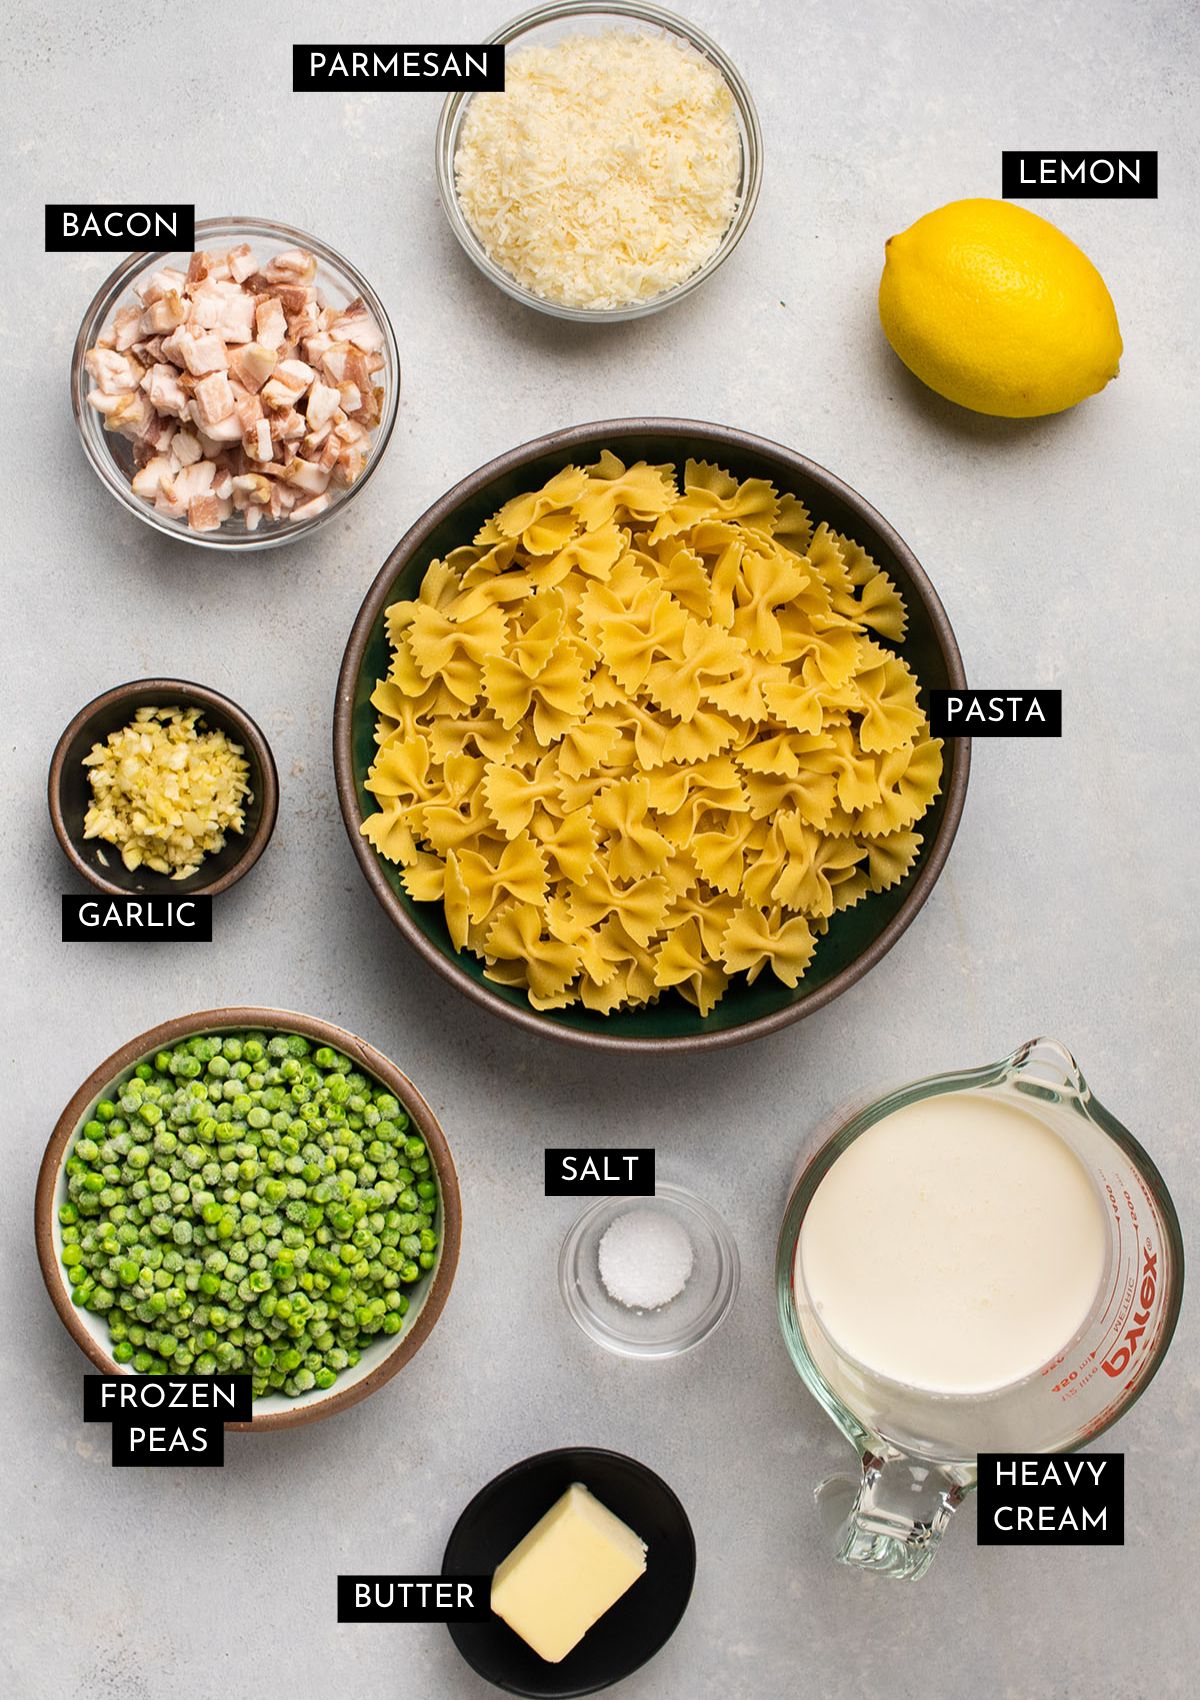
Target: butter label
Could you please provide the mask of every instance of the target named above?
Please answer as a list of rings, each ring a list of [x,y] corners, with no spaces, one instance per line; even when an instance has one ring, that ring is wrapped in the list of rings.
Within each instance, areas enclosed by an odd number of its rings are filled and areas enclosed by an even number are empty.
[[[337,1575],[337,1622],[342,1623],[483,1622],[492,1618],[490,1599],[492,1580],[491,1576]]]

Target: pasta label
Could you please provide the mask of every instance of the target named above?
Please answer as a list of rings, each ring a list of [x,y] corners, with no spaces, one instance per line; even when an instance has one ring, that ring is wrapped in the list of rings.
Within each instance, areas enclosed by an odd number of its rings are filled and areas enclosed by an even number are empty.
[[[1060,737],[1062,733],[1062,690],[1019,690],[997,691],[939,689],[930,692],[930,720],[944,736],[1015,736]]]
[[[442,903],[455,949],[476,953],[495,982],[522,988],[538,1010],[581,1004],[599,1013],[646,1004],[674,990],[708,1015],[736,974],[751,984],[765,970],[795,987],[839,912],[906,879],[923,843],[915,828],[941,787],[942,751],[918,700],[918,680],[898,650],[907,628],[899,590],[859,544],[814,521],[798,498],[703,462],[627,465],[607,450],[592,467],[565,466],[540,489],[509,500],[468,544],[429,564],[417,597],[387,609],[391,667],[374,691],[377,751],[366,784],[377,806],[360,830],[397,867],[413,900]]]

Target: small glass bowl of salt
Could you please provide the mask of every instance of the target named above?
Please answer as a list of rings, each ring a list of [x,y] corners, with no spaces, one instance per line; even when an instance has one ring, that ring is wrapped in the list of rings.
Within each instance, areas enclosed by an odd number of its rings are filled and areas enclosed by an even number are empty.
[[[712,1333],[731,1309],[738,1289],[740,1269],[736,1245],[726,1225],[709,1205],[682,1187],[660,1181],[652,1197],[608,1197],[597,1200],[578,1218],[565,1238],[559,1258],[559,1283],[569,1312],[586,1335],[613,1352],[633,1357],[669,1357],[691,1349]]]

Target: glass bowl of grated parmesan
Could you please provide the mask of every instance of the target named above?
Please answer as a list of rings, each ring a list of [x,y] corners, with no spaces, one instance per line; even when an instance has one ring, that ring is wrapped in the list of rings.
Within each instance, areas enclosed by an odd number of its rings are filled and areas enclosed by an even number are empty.
[[[660,310],[691,294],[728,258],[751,222],[761,183],[762,138],[752,96],[740,72],[718,45],[687,20],[641,0],[554,0],[518,17],[487,39],[506,45],[506,82],[504,91],[451,95],[443,105],[435,141],[439,194],[451,228],[472,263],[510,297],[547,314],[578,322],[621,322]]]

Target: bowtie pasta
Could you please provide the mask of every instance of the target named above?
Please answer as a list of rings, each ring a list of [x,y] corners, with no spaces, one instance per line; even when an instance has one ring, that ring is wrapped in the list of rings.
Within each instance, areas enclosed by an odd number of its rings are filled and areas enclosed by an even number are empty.
[[[923,841],[914,828],[940,789],[942,743],[930,737],[911,668],[889,647],[905,637],[906,613],[896,586],[857,543],[813,522],[802,503],[760,479],[737,480],[712,464],[687,460],[680,490],[674,466],[626,465],[607,451],[593,467],[565,467],[538,490],[509,500],[468,545],[428,565],[418,597],[388,607],[391,670],[375,689],[377,753],[366,783],[378,806],[360,828],[380,854],[398,865],[413,900],[442,902],[453,945],[482,957],[489,979],[523,989],[537,1010],[581,1003],[597,1013],[646,1004],[673,988],[707,1015],[736,973],[753,982],[765,968],[795,987],[834,915],[905,878]]]

